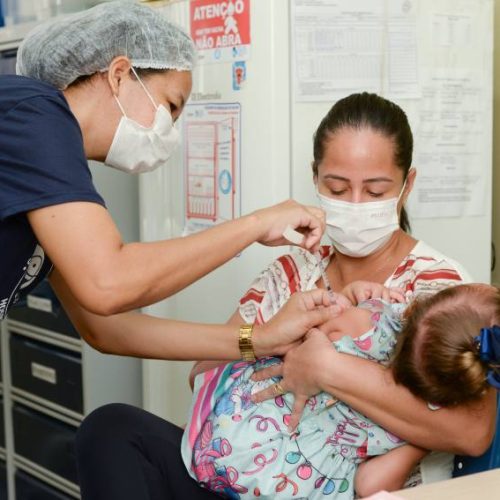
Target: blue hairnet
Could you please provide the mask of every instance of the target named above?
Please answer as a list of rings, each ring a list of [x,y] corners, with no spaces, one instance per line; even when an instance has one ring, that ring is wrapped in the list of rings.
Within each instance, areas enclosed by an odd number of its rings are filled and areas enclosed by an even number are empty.
[[[192,70],[195,59],[195,49],[191,38],[179,27],[168,21],[158,12],[148,7],[125,1],[114,1],[101,4],[82,12],[49,21],[39,26],[29,33],[19,48],[16,69],[18,74],[34,78],[51,84],[60,89],[65,89],[80,76],[89,75],[106,70],[113,59],[121,55],[127,56],[134,67],[152,69]]]

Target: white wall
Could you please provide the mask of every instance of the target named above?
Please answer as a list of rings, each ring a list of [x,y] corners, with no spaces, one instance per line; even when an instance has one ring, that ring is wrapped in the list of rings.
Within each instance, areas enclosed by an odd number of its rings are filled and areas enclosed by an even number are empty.
[[[494,42],[494,111],[493,134],[493,180],[492,184],[493,198],[492,221],[493,239],[496,249],[496,267],[492,274],[492,282],[500,287],[500,0],[495,0],[495,4],[494,31],[495,35]]]

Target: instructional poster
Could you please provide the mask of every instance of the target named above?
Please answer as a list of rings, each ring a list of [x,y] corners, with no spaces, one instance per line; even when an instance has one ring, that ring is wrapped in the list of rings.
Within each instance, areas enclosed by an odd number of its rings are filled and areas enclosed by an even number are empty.
[[[241,105],[237,103],[202,103],[186,105],[184,113],[185,214],[184,236],[210,227],[214,225],[240,216],[240,158],[241,136]]]
[[[190,0],[190,18],[191,36],[196,46],[199,63],[214,63],[249,59],[251,41],[250,20],[250,0]]]
[[[419,107],[419,124],[416,131],[417,146],[413,162],[417,169],[417,180],[410,201],[412,217],[474,216],[484,214],[487,185],[487,173],[484,168],[490,161],[484,139],[491,132],[487,128],[490,122],[483,118],[489,113],[484,104],[482,75],[476,71],[446,68],[448,69],[429,71],[424,80],[424,95]]]

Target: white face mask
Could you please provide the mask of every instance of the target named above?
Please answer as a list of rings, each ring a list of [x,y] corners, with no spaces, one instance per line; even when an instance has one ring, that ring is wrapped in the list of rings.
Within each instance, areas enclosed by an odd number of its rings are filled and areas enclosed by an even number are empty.
[[[399,220],[397,206],[405,187],[406,181],[398,197],[380,201],[356,203],[341,201],[317,193],[321,208],[326,212],[327,233],[336,249],[342,254],[354,257],[363,257],[372,253],[385,244],[399,227]]]
[[[166,162],[180,143],[179,133],[175,127],[170,113],[163,105],[157,106],[151,95],[137,75],[133,68],[131,69],[156,109],[156,113],[153,124],[148,128],[127,117],[121,103],[115,95],[115,98],[123,115],[116,130],[109,152],[105,160],[105,164],[128,173],[141,173],[154,170]]]

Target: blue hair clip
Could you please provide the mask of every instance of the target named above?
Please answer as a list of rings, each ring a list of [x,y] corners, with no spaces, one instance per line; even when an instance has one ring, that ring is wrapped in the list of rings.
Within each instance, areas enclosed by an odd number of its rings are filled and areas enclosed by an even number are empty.
[[[479,356],[481,360],[489,365],[490,370],[488,371],[487,378],[488,383],[500,391],[500,326],[495,325],[487,328],[482,328],[479,336],[475,337],[475,340],[477,344]]]

